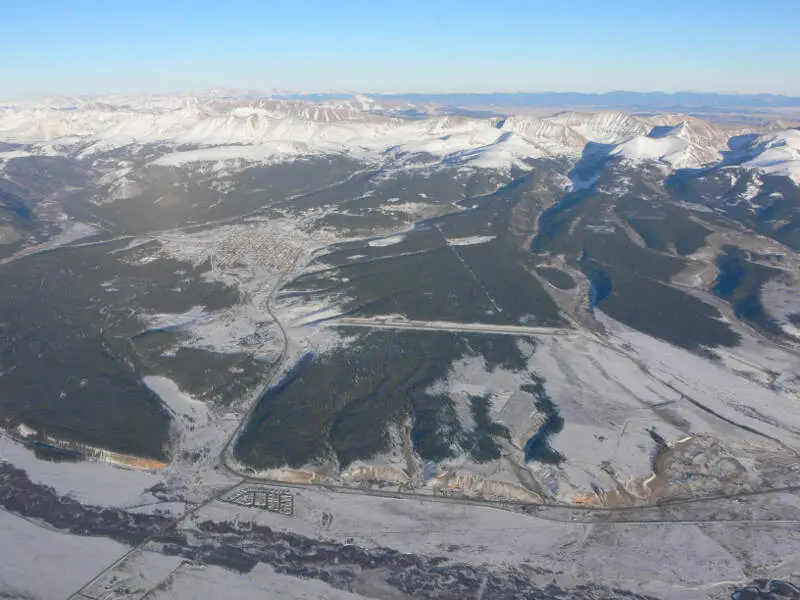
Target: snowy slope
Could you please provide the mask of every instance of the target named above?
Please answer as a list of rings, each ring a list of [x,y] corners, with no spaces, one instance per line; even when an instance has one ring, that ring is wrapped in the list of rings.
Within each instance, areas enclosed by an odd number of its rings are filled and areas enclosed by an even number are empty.
[[[644,122],[650,127],[647,133],[634,136],[618,145],[610,153],[632,161],[654,160],[664,162],[675,168],[691,168],[715,164],[723,161],[723,153],[729,149],[731,138],[742,133],[747,133],[747,130],[732,130],[695,118],[689,118],[679,115],[662,115],[648,118]]]
[[[787,176],[800,185],[800,130],[794,129],[789,129],[774,134],[763,136],[756,143],[757,154],[743,165],[756,168],[767,174]]]
[[[689,145],[687,141],[675,136],[657,138],[639,135],[616,146],[610,154],[635,161],[642,160],[651,160],[667,162],[671,164],[683,162],[684,155]]]
[[[630,137],[647,133],[649,129],[648,125],[640,119],[620,111],[608,111],[595,113],[563,112],[548,119],[553,123],[567,126],[591,142],[605,144],[612,144],[619,143]]]
[[[546,119],[523,116],[512,116],[507,119],[503,125],[503,129],[515,133],[553,154],[580,154],[588,141],[583,135],[565,125],[546,118]]]

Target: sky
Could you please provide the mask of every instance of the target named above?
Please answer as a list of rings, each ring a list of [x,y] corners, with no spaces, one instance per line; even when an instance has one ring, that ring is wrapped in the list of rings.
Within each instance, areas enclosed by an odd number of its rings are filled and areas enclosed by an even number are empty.
[[[701,91],[800,95],[800,0],[501,0],[408,0],[396,1],[374,0],[192,0],[0,0],[0,94],[5,100],[53,94],[157,93],[215,88],[302,91],[417,92],[563,91],[602,92],[616,90],[649,91]]]

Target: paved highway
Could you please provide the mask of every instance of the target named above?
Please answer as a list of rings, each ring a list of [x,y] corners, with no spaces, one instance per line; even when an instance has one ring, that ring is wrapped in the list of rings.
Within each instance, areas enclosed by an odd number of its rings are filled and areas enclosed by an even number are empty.
[[[313,489],[341,494],[368,496],[413,501],[420,503],[442,503],[478,506],[515,512],[536,518],[562,522],[574,522],[577,515],[582,523],[639,523],[720,522],[773,522],[773,519],[731,518],[717,518],[699,519],[695,517],[686,518],[676,515],[669,519],[637,519],[636,515],[660,514],[664,509],[695,509],[696,505],[786,493],[793,494],[800,492],[800,484],[759,490],[674,499],[641,505],[613,507],[604,507],[570,504],[559,502],[547,502],[539,504],[516,501],[487,500],[476,498],[436,495],[417,491],[403,492],[386,489],[352,487],[322,483],[302,484],[245,476],[241,485],[259,485],[296,490]],[[781,522],[799,523],[796,519]]]

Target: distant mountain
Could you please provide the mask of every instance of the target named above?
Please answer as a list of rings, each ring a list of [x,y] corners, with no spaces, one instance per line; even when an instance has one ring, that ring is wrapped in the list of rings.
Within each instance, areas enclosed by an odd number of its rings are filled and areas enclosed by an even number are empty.
[[[451,113],[440,104],[409,105],[361,95],[318,102],[294,99],[220,97],[216,94],[203,96],[108,97],[85,100],[51,99],[39,102],[13,103],[0,108],[0,138],[16,144],[13,151],[0,152],[0,161],[25,154],[91,157],[115,149],[157,146],[150,151],[152,163],[167,166],[238,159],[247,163],[288,161],[306,156],[341,155],[377,163],[417,156],[426,161],[494,168],[526,167],[525,161],[543,157],[606,155],[637,161],[652,160],[678,168],[739,164],[798,179],[798,134],[785,123],[773,123],[760,127],[733,127],[674,113],[638,116],[623,111],[561,112],[548,117],[520,116],[465,116]],[[447,96],[442,99],[455,101],[459,98]],[[659,94],[638,97],[667,97]]]
[[[374,99],[385,101],[419,103],[431,103],[464,107],[590,107],[641,111],[646,110],[656,111],[704,108],[708,109],[775,108],[800,107],[800,97],[771,94],[740,94],[693,92],[642,92],[615,91],[606,93],[553,92],[471,93],[449,93],[433,94],[417,93],[395,94],[371,94]],[[285,94],[281,97],[319,101],[327,101],[345,97],[345,94]]]

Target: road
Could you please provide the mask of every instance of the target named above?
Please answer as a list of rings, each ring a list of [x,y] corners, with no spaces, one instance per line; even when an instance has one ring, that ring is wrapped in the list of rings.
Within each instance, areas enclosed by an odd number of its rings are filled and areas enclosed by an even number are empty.
[[[86,588],[90,586],[110,571],[126,561],[130,557],[150,543],[152,538],[149,538],[134,546],[115,560],[86,583],[81,586],[78,590],[68,596],[66,600],[81,600],[90,598],[82,593]],[[170,523],[157,533],[161,535],[170,530],[176,529],[184,520],[189,518],[207,505],[228,493],[240,485],[240,482],[226,488],[218,494],[204,502],[194,507]],[[70,533],[67,535],[75,535]]]
[[[271,371],[265,379],[264,390],[269,389],[282,367],[288,351],[289,337],[283,324],[273,311],[271,305],[286,276],[294,269],[302,254],[298,253],[295,257],[279,275],[263,306],[264,310],[277,325],[281,333],[282,343],[278,358],[274,363]],[[230,460],[233,446],[241,432],[246,426],[257,407],[261,396],[263,392],[259,392],[242,417],[238,426],[227,441],[220,455],[221,466],[230,473],[243,478],[245,476],[235,469]]]
[[[493,334],[517,336],[575,336],[582,335],[577,330],[566,328],[493,324],[453,322],[445,321],[424,321],[408,320],[396,317],[378,316],[369,318],[351,317],[344,317],[323,322],[322,325],[329,327],[337,327],[346,326],[385,329],[458,332]]]
[[[715,502],[751,498],[786,493],[792,494],[800,492],[800,485],[783,486],[769,489],[685,498],[676,498],[651,504],[633,506],[605,507],[578,505],[556,502],[545,502],[540,504],[528,503],[520,501],[500,501],[427,494],[419,492],[402,492],[384,489],[363,488],[317,483],[313,484],[291,483],[246,476],[240,485],[263,485],[300,490],[311,488],[329,492],[350,495],[365,495],[374,497],[413,501],[424,503],[441,503],[477,506],[510,511],[552,521],[573,522],[572,515],[604,515],[604,519],[597,519],[600,523],[657,522],[701,522],[696,519],[674,519],[661,521],[651,520],[641,521],[621,519],[614,520],[615,515],[621,516],[649,512],[695,506],[704,502]],[[568,512],[570,517],[559,518],[545,516],[544,512],[553,509]],[[755,521],[746,518],[746,522],[771,522],[771,520]],[[710,519],[702,522],[714,521]]]

